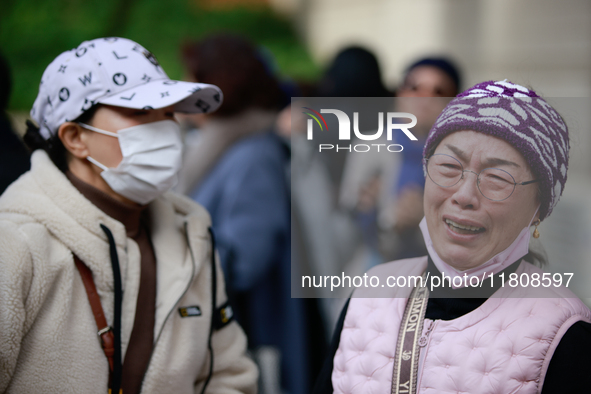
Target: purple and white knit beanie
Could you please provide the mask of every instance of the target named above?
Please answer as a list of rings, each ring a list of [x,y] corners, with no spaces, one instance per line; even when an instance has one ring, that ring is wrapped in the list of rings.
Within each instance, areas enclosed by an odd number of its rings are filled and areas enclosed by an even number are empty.
[[[429,133],[423,152],[424,159],[430,157],[443,138],[456,131],[470,130],[481,132],[505,140],[517,149],[524,157],[535,174],[540,180],[541,199],[540,216],[541,221],[550,214],[557,203],[564,189],[567,177],[570,144],[567,126],[557,111],[533,91],[505,80],[482,82],[460,94],[448,104],[439,116]]]

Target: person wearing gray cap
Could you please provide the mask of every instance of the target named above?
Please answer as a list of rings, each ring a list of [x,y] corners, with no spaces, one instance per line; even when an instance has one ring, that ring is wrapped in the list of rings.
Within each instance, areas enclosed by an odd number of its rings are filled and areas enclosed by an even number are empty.
[[[153,55],[139,44],[124,38],[102,38],[84,42],[59,56],[46,68],[30,115],[37,125],[29,121],[25,141],[32,150],[31,170],[12,184],[0,198],[0,393],[34,392],[193,393],[256,393],[257,368],[246,356],[246,336],[233,318],[225,293],[223,276],[215,251],[215,242],[208,213],[197,203],[168,191],[174,186],[181,163],[182,139],[173,112],[208,113],[218,108],[224,98],[218,86],[170,80]]]

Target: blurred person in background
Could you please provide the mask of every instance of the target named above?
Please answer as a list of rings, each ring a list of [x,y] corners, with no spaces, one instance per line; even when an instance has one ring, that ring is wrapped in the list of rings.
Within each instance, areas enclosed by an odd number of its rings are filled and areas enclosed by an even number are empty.
[[[380,66],[376,55],[368,49],[360,46],[351,46],[341,49],[336,55],[320,80],[315,93],[315,97],[343,98],[350,97],[393,97],[393,93],[386,88],[383,82]],[[322,157],[329,171],[334,195],[338,196],[343,176],[344,164],[348,156],[346,151],[335,151],[325,151]],[[375,120],[367,117],[361,117],[359,127],[361,131],[372,131],[375,127]],[[334,143],[333,139],[322,140],[333,137],[325,133],[319,133],[317,137],[318,143]],[[349,114],[355,111],[363,111],[363,108],[343,108],[339,109]],[[331,116],[326,118],[330,129],[332,122],[336,127],[336,119]]]
[[[386,152],[373,154],[365,153],[349,155],[345,167],[343,186],[340,197],[340,204],[363,219],[368,238],[369,254],[365,268],[386,261],[423,255],[426,250],[417,226],[423,216],[422,199],[424,184],[422,164],[422,151],[427,133],[437,117],[451,98],[457,94],[461,85],[460,72],[451,60],[440,57],[426,57],[415,62],[407,68],[401,85],[397,90],[393,108],[397,112],[407,112],[416,116],[418,122],[411,130],[419,141],[409,141],[403,133],[396,133],[393,142],[405,146],[401,153]]]
[[[399,238],[398,250],[393,250],[387,236],[382,238],[381,243],[383,256],[385,261],[419,256],[424,254],[426,250],[421,236],[416,230],[418,224],[424,215],[423,210],[424,175],[422,165],[422,152],[427,135],[431,127],[448,102],[460,92],[461,83],[459,70],[453,62],[445,58],[428,57],[414,62],[406,71],[402,86],[397,90],[396,111],[412,113],[417,117],[417,124],[412,128],[413,134],[419,141],[409,143],[405,140],[404,149],[401,153],[401,163],[389,192],[391,196],[391,201],[388,208],[394,232]],[[397,133],[397,142],[402,143],[403,134]]]
[[[8,105],[12,84],[10,68],[7,59],[0,53],[0,194],[16,179],[30,168],[29,155],[23,144],[14,132],[11,122],[6,112]]]
[[[288,101],[256,46],[236,35],[222,34],[206,38],[201,41],[186,44],[182,49],[182,56],[189,80],[215,84],[224,91],[224,103],[215,114],[187,118],[184,122],[191,122],[196,129],[196,143],[186,147],[182,185],[187,194],[205,206],[211,215],[230,296],[237,319],[245,329],[249,340],[249,347],[261,369],[261,392],[267,394],[281,391],[292,394],[305,394],[309,392],[312,376],[309,365],[318,350],[310,347],[311,330],[322,333],[322,324],[307,321],[305,301],[291,298],[291,257],[289,184],[287,173],[290,156],[288,147],[274,129],[277,115]]]
[[[0,198],[0,393],[82,392],[147,393],[256,393],[257,366],[246,356],[246,337],[227,308],[223,274],[215,253],[215,240],[210,231],[211,221],[205,209],[189,199],[167,191],[175,184],[182,158],[182,138],[173,112],[208,112],[218,108],[222,94],[217,86],[170,80],[152,53],[129,39],[110,37],[87,41],[55,58],[45,70],[31,114],[37,125],[29,121],[24,140],[32,151],[31,170],[14,182]]]
[[[314,392],[339,394],[394,393],[584,393],[591,387],[591,311],[563,284],[568,275],[544,273],[538,266],[549,263],[540,243],[538,227],[553,211],[565,188],[569,162],[569,130],[559,113],[532,90],[505,80],[482,82],[460,94],[446,106],[429,132],[423,152],[425,170],[424,217],[419,226],[428,249],[427,256],[395,261],[374,267],[367,274],[385,283],[387,278],[424,278],[413,282],[377,292],[368,287],[356,289],[345,310],[335,332],[332,357]],[[442,279],[443,275],[448,278],[433,287],[434,278]]]
[[[317,85],[315,96],[320,97],[390,97],[394,94],[387,89],[383,83],[379,62],[375,54],[368,49],[360,46],[349,46],[340,50],[334,58]]]
[[[283,110],[279,120],[279,131],[290,138],[292,154],[291,168],[292,226],[294,245],[294,255],[297,259],[296,266],[302,270],[298,274],[321,277],[343,271],[346,261],[351,260],[351,255],[362,242],[362,236],[348,212],[338,208],[337,202],[344,162],[348,155],[347,151],[330,151],[319,153],[315,143],[335,143],[335,134],[319,132],[314,136],[314,145],[306,138],[306,121],[303,107],[308,106],[304,97],[303,101],[293,102],[291,106]],[[383,83],[378,59],[369,49],[359,46],[349,46],[340,50],[328,66],[314,89],[308,92],[310,96],[337,99],[345,97],[393,97]],[[321,297],[319,302],[326,331],[325,336],[329,338],[343,304],[341,298],[327,297],[326,288],[309,288],[310,296]],[[360,128],[365,131],[375,127],[374,119],[362,118]],[[337,128],[336,117],[326,116],[329,129]],[[339,106],[339,109],[349,112],[360,109],[352,106],[347,107]],[[349,294],[342,294],[343,299]]]
[[[398,89],[396,93],[397,97],[445,97],[452,98],[459,93],[461,86],[461,77],[458,67],[449,59],[442,57],[427,57],[416,61],[406,69],[402,84]]]

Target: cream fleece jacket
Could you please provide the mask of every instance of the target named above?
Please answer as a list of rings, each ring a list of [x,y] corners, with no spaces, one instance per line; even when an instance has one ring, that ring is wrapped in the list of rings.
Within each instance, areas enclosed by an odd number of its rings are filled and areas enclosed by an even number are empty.
[[[31,170],[12,184],[0,198],[0,393],[106,393],[108,384],[108,364],[97,335],[97,329],[82,281],[73,261],[72,253],[77,254],[91,270],[108,323],[113,321],[113,278],[108,241],[99,224],[105,224],[113,233],[120,263],[123,288],[122,323],[121,332],[123,358],[131,334],[139,286],[140,258],[138,246],[132,239],[127,238],[124,226],[101,211],[80,194],[43,151],[33,153]],[[208,337],[211,317],[211,245],[208,230],[211,218],[203,208],[190,200],[172,193],[168,193],[150,204],[151,232],[157,263],[157,287],[154,349],[142,386],[142,393],[199,393],[209,373]],[[246,338],[239,325],[233,322],[213,333],[214,371],[206,393],[256,393],[257,367],[245,356]],[[217,303],[221,306],[226,300],[222,270],[217,262]],[[201,316],[181,317],[178,308],[197,305],[202,312]]]

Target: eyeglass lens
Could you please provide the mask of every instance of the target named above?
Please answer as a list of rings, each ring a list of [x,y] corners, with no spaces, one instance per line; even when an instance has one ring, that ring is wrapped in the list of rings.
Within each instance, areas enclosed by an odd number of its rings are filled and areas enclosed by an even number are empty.
[[[494,201],[501,201],[509,197],[513,192],[515,188],[515,181],[511,174],[501,169],[493,168],[488,168],[481,171],[478,177],[478,187],[482,195],[487,198]],[[444,154],[435,154],[429,158],[427,165],[427,172],[431,180],[436,184],[442,187],[451,187],[458,183],[462,178],[464,171],[462,164],[454,157]]]

